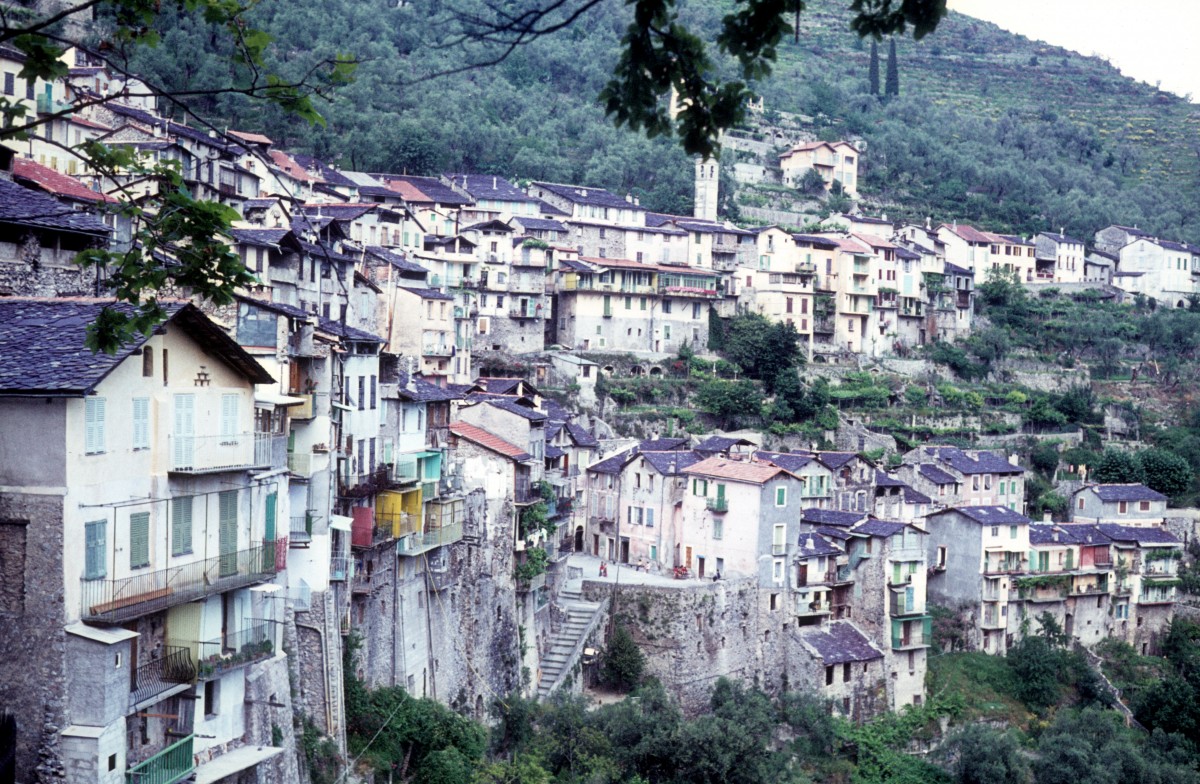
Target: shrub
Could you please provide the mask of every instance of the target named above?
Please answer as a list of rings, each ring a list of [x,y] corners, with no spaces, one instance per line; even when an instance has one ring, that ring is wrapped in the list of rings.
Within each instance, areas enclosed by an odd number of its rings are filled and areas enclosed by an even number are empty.
[[[623,626],[617,626],[603,654],[600,675],[603,682],[610,687],[625,692],[631,691],[642,682],[645,666],[645,657],[627,629]]]

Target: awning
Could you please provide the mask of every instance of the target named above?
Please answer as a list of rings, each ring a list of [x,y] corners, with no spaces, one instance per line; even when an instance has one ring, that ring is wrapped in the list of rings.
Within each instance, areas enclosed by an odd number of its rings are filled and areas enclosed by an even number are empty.
[[[330,527],[337,530],[347,531],[351,531],[352,527],[352,518],[339,515],[330,515]]]
[[[256,389],[254,397],[256,407],[261,408],[286,407],[304,404],[308,402],[305,398],[284,395],[277,390],[260,390]]]
[[[349,412],[357,410],[351,406],[336,402],[332,402],[332,407],[336,409]]]
[[[284,749],[278,747],[244,746],[222,754],[195,768],[195,784],[213,784],[257,765],[283,753]]]
[[[415,457],[419,459],[441,456],[442,453],[439,451],[423,451],[415,454]]]

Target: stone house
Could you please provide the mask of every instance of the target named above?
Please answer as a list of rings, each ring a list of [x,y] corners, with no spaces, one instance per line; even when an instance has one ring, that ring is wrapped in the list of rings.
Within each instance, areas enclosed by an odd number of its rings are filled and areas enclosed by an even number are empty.
[[[829,191],[836,180],[850,198],[857,198],[859,150],[853,145],[844,141],[832,142],[810,142],[797,144],[780,156],[783,184],[796,187],[808,170],[816,170],[825,183],[825,190]]]
[[[1024,469],[1004,456],[984,450],[963,450],[956,447],[924,446],[909,451],[902,458],[904,463],[895,470],[898,478],[933,499],[934,503],[946,506],[979,506],[1002,505],[1017,510],[1024,510]]]
[[[1030,524],[1030,562],[1027,576],[1014,579],[1011,599],[1019,618],[1034,621],[1049,612],[1069,638],[1089,647],[1111,635],[1114,623],[1113,590],[1115,586],[1111,548],[1112,540],[1094,525],[1074,524],[1064,525]]]
[[[1044,232],[1038,233],[1035,238],[1037,267],[1036,280],[1040,282],[1069,283],[1082,282],[1085,278],[1085,265],[1086,249],[1083,241],[1067,235],[1060,229],[1060,233]]]
[[[1144,655],[1158,655],[1160,640],[1173,617],[1178,579],[1178,562],[1182,554],[1182,543],[1174,534],[1160,528],[1101,523],[1096,528],[1112,541],[1115,578],[1113,604],[1114,632]]]
[[[1162,526],[1166,513],[1168,497],[1139,483],[1124,484],[1094,484],[1083,487],[1072,494],[1069,511],[1071,521],[1082,523],[1112,523],[1134,526]]]
[[[856,722],[863,721],[888,709],[885,656],[852,621],[836,621],[825,626],[788,632],[795,644],[788,657],[797,669],[797,682],[811,685],[816,693],[828,701],[837,713]]]

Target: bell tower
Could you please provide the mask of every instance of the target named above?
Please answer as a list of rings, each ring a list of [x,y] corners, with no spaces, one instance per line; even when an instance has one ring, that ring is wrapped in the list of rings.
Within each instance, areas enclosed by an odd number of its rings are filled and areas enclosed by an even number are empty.
[[[695,165],[694,217],[702,220],[717,221],[719,165],[716,159],[696,157]]]

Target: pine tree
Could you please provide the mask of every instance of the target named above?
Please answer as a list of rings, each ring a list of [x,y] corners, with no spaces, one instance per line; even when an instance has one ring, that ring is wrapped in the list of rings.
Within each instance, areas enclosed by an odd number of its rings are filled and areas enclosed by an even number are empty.
[[[870,52],[869,71],[869,91],[871,95],[878,96],[880,87],[879,72],[879,61],[877,45],[876,41],[872,40]]]
[[[893,37],[890,42],[886,74],[885,89],[885,97],[899,96],[899,79],[895,39]]]

